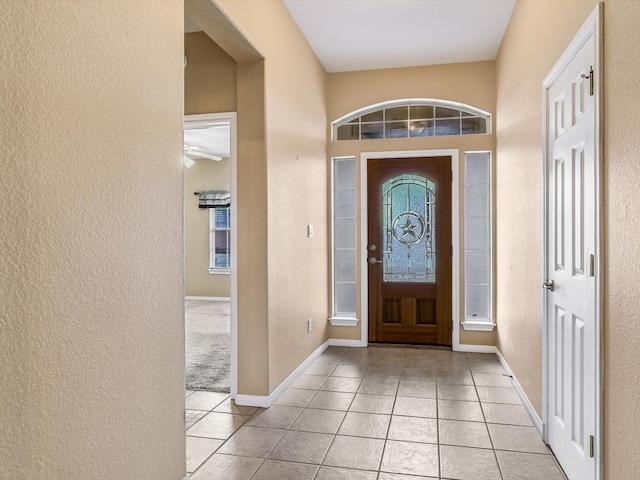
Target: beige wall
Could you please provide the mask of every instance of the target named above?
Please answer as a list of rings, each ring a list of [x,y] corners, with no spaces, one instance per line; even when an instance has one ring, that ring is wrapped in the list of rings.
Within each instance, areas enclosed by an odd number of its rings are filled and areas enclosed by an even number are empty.
[[[429,98],[453,101],[470,105],[495,115],[495,62],[476,62],[472,63],[355,72],[335,73],[329,75],[328,123],[355,110],[381,102],[406,98]],[[418,150],[459,149],[459,179],[462,186],[464,181],[464,151],[494,150],[495,140],[493,135],[471,135],[466,136],[330,142],[329,147],[329,156],[356,156],[358,163],[358,212],[360,207],[360,156],[362,152]],[[460,339],[463,344],[495,345],[495,332],[467,332],[460,327]],[[329,334],[331,338],[359,339],[361,335],[361,325],[355,327],[332,327]],[[460,198],[460,211],[463,218],[464,193],[461,187]],[[464,298],[460,298],[460,313],[464,314]],[[464,224],[460,223],[460,238],[464,239]],[[463,259],[464,244],[461,240],[459,253]],[[461,287],[464,281],[462,267],[460,272]],[[364,255],[359,248],[357,258],[362,259]],[[360,282],[360,264],[358,264],[358,282]],[[358,231],[358,248],[362,232]],[[358,310],[358,318],[362,317]]]
[[[244,223],[247,229],[261,238],[264,227],[267,250],[263,256],[261,249],[246,253],[256,259],[247,275],[253,274],[256,296],[244,306],[252,311],[253,321],[267,326],[267,334],[261,338],[268,341],[268,392],[272,391],[309,355],[327,339],[328,284],[326,236],[327,228],[326,187],[326,74],[282,2],[265,2],[254,0],[242,2],[219,0],[214,2],[264,58],[264,111],[266,164],[243,172],[259,181],[259,172],[264,170],[267,183],[254,190],[252,197],[254,208],[266,208],[266,217],[249,225]],[[255,309],[251,305],[265,300],[267,308],[264,319],[254,317],[262,314],[262,307]],[[306,224],[314,224],[315,234],[313,238],[306,238]],[[310,333],[306,332],[307,318],[313,318],[315,329]],[[250,63],[242,66],[243,75],[251,68],[260,68],[257,64]],[[241,71],[238,64],[238,85],[245,84],[249,78],[240,79]],[[238,117],[241,121],[240,104],[244,101],[238,91]],[[238,183],[249,180],[239,170]],[[258,339],[254,333],[247,341],[257,343]],[[239,277],[239,290],[245,287]],[[256,278],[265,280],[256,286]]]
[[[185,115],[194,114],[232,112],[236,111],[236,62],[203,32],[184,34],[184,52],[187,57],[187,65],[184,71],[185,82],[184,99],[184,109]]]
[[[184,205],[185,251],[185,294],[189,296],[230,297],[230,274],[209,274],[209,209],[201,209],[198,205],[198,197],[193,193],[205,190],[230,190],[230,181],[229,158],[218,161],[214,161],[206,159],[197,159],[192,167],[184,170]]]
[[[0,479],[180,479],[185,476],[184,431],[184,340],[182,234],[182,82],[183,19],[181,2],[134,1],[130,2],[81,2],[65,0],[32,2],[2,1],[0,57],[4,67],[0,71],[1,109],[0,242],[0,431]]]
[[[541,126],[542,81],[596,5],[594,0],[568,1],[519,0],[498,57],[497,145],[498,301],[498,345],[537,410],[541,414],[541,311],[540,286],[542,201],[540,183],[542,176]],[[637,408],[640,391],[640,376],[638,369],[640,334],[635,321],[640,304],[637,293],[640,271],[632,259],[637,251],[640,216],[637,202],[639,133],[640,115],[635,107],[640,100],[640,57],[637,47],[640,43],[636,20],[640,17],[640,1],[609,0],[605,2],[604,46],[605,184],[604,207],[604,286],[604,429],[605,479],[633,479],[640,470],[640,461],[635,440],[640,429]]]

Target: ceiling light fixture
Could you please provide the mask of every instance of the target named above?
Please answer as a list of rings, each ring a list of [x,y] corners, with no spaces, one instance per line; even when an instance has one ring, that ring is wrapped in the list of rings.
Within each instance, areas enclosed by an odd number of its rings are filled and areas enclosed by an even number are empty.
[[[194,160],[193,160],[185,155],[183,157],[183,162],[185,167],[186,165],[186,168],[190,168],[195,164]]]

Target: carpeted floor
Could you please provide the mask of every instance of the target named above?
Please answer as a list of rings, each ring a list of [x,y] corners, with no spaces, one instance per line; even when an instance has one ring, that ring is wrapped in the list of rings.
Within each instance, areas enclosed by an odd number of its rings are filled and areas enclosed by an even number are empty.
[[[186,388],[192,390],[204,390],[216,392],[230,392],[229,372],[230,366],[230,302],[208,301],[185,299],[185,331],[186,341],[185,352],[186,374]]]

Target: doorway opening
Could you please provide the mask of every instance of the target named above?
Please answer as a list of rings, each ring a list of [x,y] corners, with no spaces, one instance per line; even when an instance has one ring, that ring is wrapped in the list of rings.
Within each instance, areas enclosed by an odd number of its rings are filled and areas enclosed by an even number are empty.
[[[218,114],[186,115],[184,122],[184,220],[185,254],[185,364],[187,389],[235,394],[237,388],[236,279],[235,269],[236,245],[236,213],[233,207],[233,197],[236,179],[236,113],[222,113]]]

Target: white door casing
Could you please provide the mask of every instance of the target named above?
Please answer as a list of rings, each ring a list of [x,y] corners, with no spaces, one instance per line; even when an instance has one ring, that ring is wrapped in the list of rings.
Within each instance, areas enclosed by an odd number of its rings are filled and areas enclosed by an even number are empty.
[[[547,284],[544,297],[545,403],[544,419],[545,438],[570,480],[588,480],[600,478],[600,409],[601,405],[600,368],[600,242],[600,171],[601,167],[600,114],[600,11],[599,6],[544,82],[545,114],[545,280]]]

